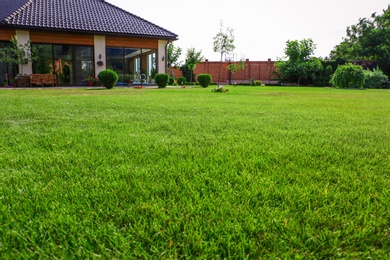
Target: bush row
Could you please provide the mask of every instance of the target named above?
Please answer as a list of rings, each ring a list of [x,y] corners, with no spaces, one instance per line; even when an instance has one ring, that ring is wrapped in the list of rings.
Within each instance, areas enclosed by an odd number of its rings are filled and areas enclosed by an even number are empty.
[[[331,86],[338,88],[349,88],[347,89],[354,88],[360,89],[367,88],[385,88],[388,78],[379,68],[372,70],[374,71],[368,70],[364,70],[361,65],[355,65],[350,63],[346,63],[348,64],[338,66],[335,72],[332,76],[330,80]]]

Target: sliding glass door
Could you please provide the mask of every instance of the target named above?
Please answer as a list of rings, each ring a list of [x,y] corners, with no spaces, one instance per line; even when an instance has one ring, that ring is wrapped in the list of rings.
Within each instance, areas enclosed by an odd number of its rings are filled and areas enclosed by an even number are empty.
[[[135,85],[152,83],[152,79],[156,72],[156,50],[150,49],[122,48],[114,47],[106,47],[107,63],[107,68],[113,70],[117,73],[119,77],[118,81],[118,85],[127,85],[131,84]]]
[[[56,45],[46,44],[34,44],[39,54],[38,60],[33,63],[33,73],[38,74],[45,74],[52,73],[56,74],[58,85],[87,85],[87,80],[88,76],[94,76],[94,70],[93,47],[89,46]]]

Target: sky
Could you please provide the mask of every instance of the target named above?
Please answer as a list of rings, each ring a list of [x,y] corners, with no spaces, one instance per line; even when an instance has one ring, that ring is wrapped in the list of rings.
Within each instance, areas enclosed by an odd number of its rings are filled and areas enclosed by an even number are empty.
[[[222,21],[224,28],[232,28],[235,39],[235,49],[233,53],[237,61],[243,58],[253,61],[276,60],[283,57],[287,40],[299,40],[311,38],[317,46],[313,56],[320,57],[326,57],[335,46],[339,44],[346,35],[346,28],[357,23],[360,18],[370,18],[372,13],[382,14],[390,3],[388,0],[272,0],[198,0],[194,1],[172,0],[106,0],[106,1],[153,23],[178,35],[178,40],[174,42],[174,46],[182,48],[182,56],[180,60],[184,61],[186,50],[193,47],[197,51],[201,51],[204,57],[210,61],[220,61],[220,54],[213,52],[213,38],[220,30]]]

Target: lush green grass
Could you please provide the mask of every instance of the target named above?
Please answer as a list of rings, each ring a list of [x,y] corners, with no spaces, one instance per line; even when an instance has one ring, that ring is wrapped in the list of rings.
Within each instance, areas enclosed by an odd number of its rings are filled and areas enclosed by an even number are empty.
[[[213,93],[208,89],[126,89],[100,90],[71,89],[59,90],[0,90],[0,133],[0,258],[110,258],[268,258],[390,258],[390,90],[351,91],[319,88],[249,87],[231,87],[228,93]]]

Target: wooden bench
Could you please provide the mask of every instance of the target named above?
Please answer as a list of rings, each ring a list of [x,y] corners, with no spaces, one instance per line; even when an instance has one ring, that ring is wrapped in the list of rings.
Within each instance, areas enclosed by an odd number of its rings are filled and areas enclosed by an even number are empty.
[[[41,85],[42,83],[41,78],[41,74],[30,74],[30,86],[31,88],[33,84],[37,85]]]
[[[53,88],[56,83],[56,78],[54,74],[41,74],[42,78],[42,86],[44,86],[46,84],[50,85],[51,84]]]
[[[30,87],[34,84],[44,86],[45,84],[48,85],[52,85],[54,88],[54,86],[56,83],[56,78],[54,74],[30,74]]]

